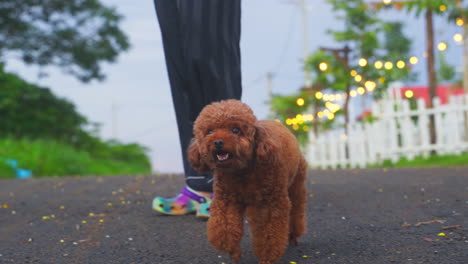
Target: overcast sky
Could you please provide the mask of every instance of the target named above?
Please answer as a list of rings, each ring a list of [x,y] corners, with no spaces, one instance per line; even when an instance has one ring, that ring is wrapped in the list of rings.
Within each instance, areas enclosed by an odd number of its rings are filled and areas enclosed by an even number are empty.
[[[21,62],[11,61],[7,63],[7,70],[15,72],[28,80],[50,88],[57,94],[75,103],[79,111],[90,120],[102,124],[100,136],[106,139],[114,137],[124,142],[136,142],[149,147],[154,170],[161,172],[182,172],[182,163],[175,118],[165,64],[161,38],[152,0],[101,0],[105,3],[116,7],[119,12],[125,16],[122,27],[129,37],[133,47],[130,51],[121,55],[116,64],[104,66],[104,71],[107,75],[106,81],[84,84],[56,69],[47,69],[50,76],[44,79],[38,79],[38,69],[34,67],[24,67]],[[242,6],[242,36],[241,44],[243,84],[243,101],[249,104],[260,119],[265,118],[268,110],[267,104],[266,73],[270,71],[275,73],[273,93],[286,94],[296,92],[303,83],[302,63],[303,51],[302,26],[299,6],[293,0],[244,0]],[[329,29],[341,26],[325,0],[308,0],[309,51],[313,52],[320,46],[338,47],[325,32]],[[424,49],[424,22],[401,12],[386,12],[382,15],[387,20],[400,20],[407,24],[406,32],[413,41],[413,53],[421,59],[415,70],[422,73],[425,66],[422,56]],[[453,34],[460,31],[458,27],[450,25],[443,21],[436,21],[436,37],[438,41],[447,41],[449,45],[449,63],[460,65],[461,50],[452,40]],[[421,77],[418,84],[425,84],[425,80]]]

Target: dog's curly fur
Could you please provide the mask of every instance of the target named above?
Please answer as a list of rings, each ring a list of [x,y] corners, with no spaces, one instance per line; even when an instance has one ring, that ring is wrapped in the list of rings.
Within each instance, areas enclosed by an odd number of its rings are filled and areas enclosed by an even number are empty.
[[[249,106],[237,100],[227,100],[210,104],[203,109],[194,124],[194,136],[188,151],[189,160],[194,168],[201,172],[212,172],[214,176],[214,199],[211,205],[211,216],[208,222],[208,238],[211,244],[219,250],[228,253],[235,262],[239,261],[241,254],[240,242],[243,235],[243,219],[246,214],[252,235],[254,253],[262,264],[274,263],[283,255],[288,243],[297,244],[298,238],[305,232],[306,226],[305,217],[306,195],[305,182],[307,165],[294,136],[280,123],[273,121],[258,121]]]

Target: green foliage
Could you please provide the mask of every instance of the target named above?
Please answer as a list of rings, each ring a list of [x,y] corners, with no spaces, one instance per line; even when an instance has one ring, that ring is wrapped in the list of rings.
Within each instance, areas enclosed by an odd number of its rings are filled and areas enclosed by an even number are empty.
[[[318,72],[319,75],[327,75],[327,79],[331,78],[341,80],[341,82],[349,82],[353,87],[364,86],[366,81],[372,81],[378,84],[372,96],[379,98],[393,81],[407,79],[410,77],[408,65],[403,70],[396,67],[397,61],[401,60],[406,62],[408,61],[411,42],[402,32],[402,24],[398,22],[385,22],[377,18],[377,14],[374,10],[370,9],[368,4],[362,0],[328,0],[332,5],[334,10],[343,14],[339,19],[343,21],[345,26],[345,31],[329,31],[334,37],[337,42],[341,42],[350,46],[351,50],[351,57],[349,62],[348,69],[346,69],[344,63],[336,64],[332,61],[328,71],[322,73]],[[393,63],[394,67],[390,70],[384,68],[378,69],[373,66],[376,61],[386,62],[388,61]],[[350,79],[349,72],[354,69],[364,79],[359,82],[355,82]],[[361,58],[367,59],[367,64],[363,68],[355,63]],[[306,64],[313,64],[308,67],[316,68],[317,60],[308,60]],[[324,86],[336,91],[337,89],[332,86]],[[347,72],[347,76],[343,76],[343,72]],[[318,78],[319,81],[324,78]]]
[[[142,153],[142,149],[134,144],[124,145],[111,142],[103,145],[101,152],[97,154],[82,150],[79,150],[69,145],[51,140],[38,139],[34,140],[20,139],[0,139],[0,157],[6,157],[14,159],[18,161],[21,168],[25,168],[33,171],[34,177],[69,176],[92,175],[115,175],[151,173],[151,167],[148,158]],[[13,170],[0,161],[0,178],[8,178],[13,176]]]
[[[98,0],[75,0],[71,1],[51,0],[1,0],[0,5],[0,62],[5,62],[5,55],[9,53],[18,57],[28,64],[35,64],[40,66],[53,65],[60,67],[63,71],[76,77],[80,80],[86,82],[93,80],[101,80],[105,77],[101,69],[101,62],[114,62],[119,54],[129,48],[129,42],[127,37],[118,27],[123,17],[117,13],[115,9],[104,5]]]
[[[436,155],[430,156],[426,158],[421,156],[416,157],[412,160],[410,160],[403,158],[398,161],[399,162],[393,163],[388,160],[384,161],[382,165],[373,165],[368,167],[416,167],[416,168],[423,167],[437,167],[460,166],[466,166],[468,163],[468,153],[463,153],[459,155]]]
[[[75,110],[75,106],[69,101],[56,97],[49,89],[30,84],[13,74],[5,73],[0,64],[0,142],[4,145],[0,145],[0,157],[17,159],[23,163],[25,168],[33,170],[34,174],[40,176],[97,174],[138,173],[149,172],[151,167],[146,153],[148,149],[137,144],[124,144],[117,141],[103,141],[93,134],[97,131],[89,131],[89,127],[94,125],[94,130],[98,128]],[[0,173],[5,173],[4,168],[0,167]]]
[[[438,75],[437,79],[441,81],[450,82],[454,81],[456,77],[456,71],[454,67],[449,64],[448,63],[443,52],[439,52],[438,55]]]
[[[408,12],[415,11],[417,16],[421,15],[421,13],[425,12],[428,10],[432,11],[432,12],[437,14],[441,14],[444,12],[440,10],[440,5],[444,5],[448,8],[452,8],[456,6],[456,0],[406,0],[408,1],[404,1],[404,6]]]
[[[0,132],[3,137],[8,136],[18,138],[41,138],[48,137],[71,143],[78,140],[82,135],[82,127],[88,124],[86,118],[76,112],[75,106],[71,103],[64,99],[58,98],[52,94],[49,89],[40,87],[26,82],[16,75],[3,72],[3,68],[0,64],[0,114],[1,118],[0,127]]]

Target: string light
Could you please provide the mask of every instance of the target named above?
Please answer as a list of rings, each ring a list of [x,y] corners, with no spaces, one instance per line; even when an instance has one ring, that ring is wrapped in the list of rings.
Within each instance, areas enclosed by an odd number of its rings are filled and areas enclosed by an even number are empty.
[[[403,69],[406,65],[406,64],[403,60],[399,60],[396,64],[396,65],[399,69]]]
[[[315,93],[315,98],[319,100],[323,98],[323,93],[319,91]]]
[[[374,63],[374,67],[377,69],[381,69],[383,67],[383,63],[381,61],[377,61]]]
[[[357,71],[355,70],[351,70],[350,73],[351,76],[353,77],[357,75]]]
[[[354,78],[356,82],[358,82],[362,81],[362,76],[360,75],[356,75]]]
[[[368,63],[366,59],[365,58],[361,58],[358,63],[361,67],[365,67],[367,64]]]
[[[461,44],[463,39],[463,36],[459,33],[455,34],[453,37],[454,41],[458,44]]]
[[[386,5],[390,5],[392,2],[392,0],[382,0],[382,2]]]
[[[439,50],[440,51],[445,51],[447,48],[447,44],[444,42],[440,42],[437,46],[437,47]]]
[[[305,102],[306,101],[302,98],[298,98],[296,101],[296,104],[301,107],[302,106],[304,106]]]
[[[352,97],[356,97],[357,96],[357,92],[355,90],[351,90],[353,91],[350,91],[350,96]]]
[[[376,83],[372,81],[366,81],[365,84],[366,89],[369,91],[373,91],[376,87]]]
[[[410,98],[412,98],[414,96],[414,92],[410,90],[406,90],[404,94],[405,94],[405,97]]]
[[[410,57],[409,61],[412,65],[413,63],[413,65],[418,63],[418,58],[415,56],[411,56],[413,57]]]
[[[319,64],[319,68],[322,72],[327,70],[328,68],[328,64],[324,62],[322,62]]]
[[[439,9],[441,12],[445,12],[447,10],[447,6],[445,5],[441,5],[440,4]]]
[[[393,68],[393,63],[389,61],[387,63],[386,61],[384,65],[385,69],[390,70]]]
[[[465,25],[464,24],[464,22],[462,18],[457,18],[456,21],[456,25],[461,26]]]
[[[357,90],[358,94],[363,95],[365,93],[365,89],[362,87],[358,87]]]

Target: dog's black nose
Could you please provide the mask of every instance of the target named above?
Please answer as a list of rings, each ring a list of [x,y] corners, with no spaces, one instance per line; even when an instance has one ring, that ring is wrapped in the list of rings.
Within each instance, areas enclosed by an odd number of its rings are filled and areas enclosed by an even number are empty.
[[[222,149],[224,145],[224,141],[221,139],[216,140],[214,142],[214,146],[215,144],[216,149]]]

